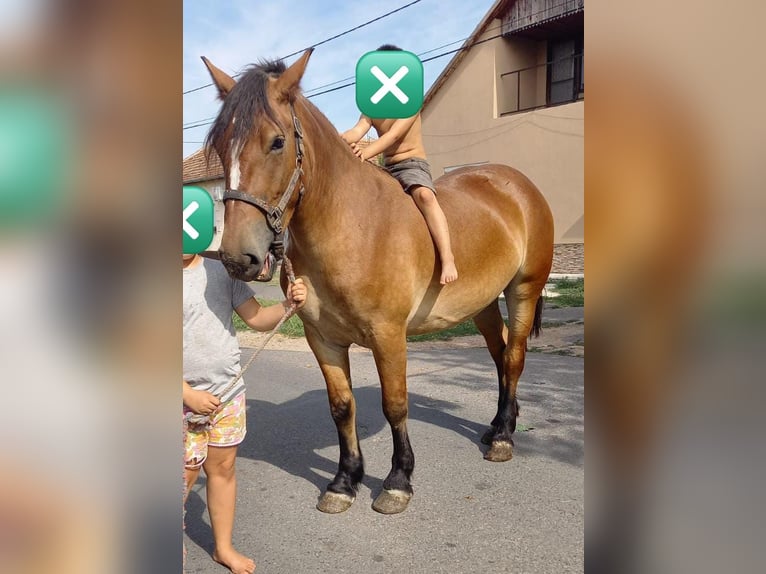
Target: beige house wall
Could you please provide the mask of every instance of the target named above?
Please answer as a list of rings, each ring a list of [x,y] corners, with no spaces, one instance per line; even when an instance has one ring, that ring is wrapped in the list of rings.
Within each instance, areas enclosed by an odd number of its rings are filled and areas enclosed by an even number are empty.
[[[500,80],[501,73],[543,63],[547,60],[547,42],[524,39],[509,40],[498,38],[473,47],[425,107],[422,113],[424,143],[434,178],[441,176],[447,168],[466,164],[487,162],[507,164],[521,171],[534,182],[548,200],[554,215],[556,243],[583,243],[584,187],[584,101],[502,116],[498,115],[506,103]],[[542,65],[536,72],[528,92],[521,97],[532,99],[539,105],[545,105],[547,69]],[[495,35],[500,19],[491,23],[482,38]]]

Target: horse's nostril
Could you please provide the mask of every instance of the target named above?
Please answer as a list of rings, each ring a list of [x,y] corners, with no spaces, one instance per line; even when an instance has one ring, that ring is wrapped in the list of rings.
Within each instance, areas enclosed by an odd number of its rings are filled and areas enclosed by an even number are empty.
[[[251,265],[259,268],[261,267],[261,263],[258,257],[252,254],[248,253],[244,253],[243,256],[246,265]]]

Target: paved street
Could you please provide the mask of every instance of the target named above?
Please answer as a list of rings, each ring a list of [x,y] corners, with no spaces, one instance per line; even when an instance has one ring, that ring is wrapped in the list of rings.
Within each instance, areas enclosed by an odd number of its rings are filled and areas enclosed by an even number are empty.
[[[582,571],[583,491],[583,358],[529,352],[519,389],[521,423],[530,429],[516,434],[515,459],[505,463],[490,463],[482,459],[481,436],[495,412],[497,396],[494,368],[484,348],[413,350],[409,359],[410,435],[416,458],[415,495],[407,511],[397,516],[382,516],[371,509],[372,498],[379,492],[390,465],[391,435],[381,410],[379,387],[371,353],[360,348],[352,352],[352,374],[357,402],[358,422],[367,475],[352,509],[341,515],[324,515],[313,507],[334,473],[338,456],[337,436],[329,412],[323,380],[313,356],[310,352],[266,349],[246,374],[249,431],[238,458],[239,495],[234,544],[257,561],[259,574],[384,573],[554,573]],[[186,524],[187,572],[214,573],[228,571],[210,560],[212,538],[204,505],[204,480],[203,476],[188,498]]]

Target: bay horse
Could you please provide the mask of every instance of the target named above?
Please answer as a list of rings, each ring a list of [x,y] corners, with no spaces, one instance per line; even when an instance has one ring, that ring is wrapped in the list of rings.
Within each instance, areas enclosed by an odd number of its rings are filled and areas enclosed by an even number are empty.
[[[248,281],[258,276],[275,235],[287,228],[286,255],[310,293],[299,314],[326,383],[331,414],[337,428],[340,452],[337,474],[320,497],[316,508],[327,513],[345,512],[352,504],[365,471],[357,431],[348,352],[352,342],[372,350],[381,385],[383,410],[393,435],[392,467],[372,508],[387,515],[404,511],[411,500],[414,457],[407,430],[408,402],[406,371],[408,335],[445,329],[472,318],[485,339],[499,376],[498,410],[482,440],[490,446],[484,457],[491,462],[511,460],[518,410],[516,387],[524,365],[527,337],[541,328],[542,292],[552,265],[553,221],[549,206],[538,189],[520,171],[498,164],[458,169],[437,179],[439,201],[449,222],[459,279],[446,287],[439,284],[440,265],[424,218],[397,181],[382,169],[355,157],[328,119],[300,92],[300,82],[312,52],[308,50],[288,68],[280,61],[252,65],[237,82],[203,57],[223,104],[205,142],[209,153],[217,152],[224,167],[226,181],[224,229],[219,256],[232,277]],[[498,304],[499,293],[505,293],[510,329],[505,326]],[[288,283],[283,271],[281,279],[283,290]]]

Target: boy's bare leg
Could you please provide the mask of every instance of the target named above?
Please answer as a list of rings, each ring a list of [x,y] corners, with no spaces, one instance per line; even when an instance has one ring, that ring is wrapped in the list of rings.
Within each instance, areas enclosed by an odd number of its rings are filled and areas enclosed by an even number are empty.
[[[236,486],[235,463],[237,446],[219,447],[210,446],[208,450],[208,456],[203,466],[207,477],[207,502],[215,544],[213,559],[226,566],[235,574],[252,574],[256,568],[253,560],[237,552],[232,545],[232,537],[236,500]]]
[[[417,206],[423,214],[430,231],[439,254],[442,269],[440,283],[444,285],[455,281],[459,276],[456,268],[452,251],[447,220],[441,208],[433,191],[420,185],[412,190],[412,196]]]

